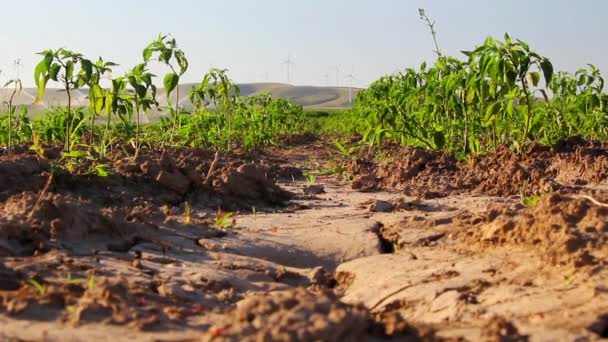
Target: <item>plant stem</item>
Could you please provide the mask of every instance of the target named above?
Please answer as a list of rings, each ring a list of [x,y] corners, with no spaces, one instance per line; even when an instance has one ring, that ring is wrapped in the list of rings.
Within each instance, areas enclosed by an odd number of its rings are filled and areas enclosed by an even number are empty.
[[[71,124],[71,93],[68,82],[66,79],[66,83],[65,88],[68,100],[67,114],[66,123],[66,144],[65,149],[69,152],[71,148],[70,144]]]
[[[528,136],[530,127],[531,115],[532,117],[530,98],[528,92],[528,88],[526,84],[525,77],[526,76],[522,76],[520,80],[521,80],[522,87],[525,94],[526,99],[527,113],[526,124],[524,134],[524,140],[528,139]]]
[[[140,145],[140,111],[138,102],[137,97],[135,98],[136,116],[137,116],[136,121],[136,144],[135,150],[136,148],[135,154],[136,158],[138,156]]]
[[[15,94],[16,96],[17,90],[17,85],[15,85],[15,87],[9,100],[9,104],[8,123],[8,149],[10,153],[10,151],[12,147],[12,116],[14,113],[13,102]]]

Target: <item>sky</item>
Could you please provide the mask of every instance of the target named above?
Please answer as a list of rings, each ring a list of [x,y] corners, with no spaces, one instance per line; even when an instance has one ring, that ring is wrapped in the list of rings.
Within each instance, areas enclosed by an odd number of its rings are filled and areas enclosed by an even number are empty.
[[[113,72],[120,75],[142,60],[141,50],[160,33],[173,35],[190,60],[190,67],[182,82],[199,82],[210,67],[226,68],[233,80],[240,83],[259,82],[287,82],[286,65],[282,64],[290,53],[295,64],[291,71],[291,83],[301,85],[349,85],[348,73],[354,75],[353,86],[364,87],[381,76],[434,59],[434,45],[428,29],[418,16],[418,8],[425,8],[428,15],[436,21],[440,49],[446,54],[460,56],[460,50],[469,50],[482,42],[486,36],[502,37],[505,32],[530,44],[532,48],[551,59],[557,69],[574,71],[590,62],[604,71],[608,70],[608,20],[608,0],[513,0],[507,1],[463,0],[172,0],[23,0],[3,2],[0,20],[0,82],[16,75],[14,60],[21,59],[18,75],[26,86],[33,86],[33,70],[40,57],[35,54],[43,50],[64,47],[83,54],[91,60],[100,56],[121,65]],[[151,69],[160,76],[167,70],[156,64]]]

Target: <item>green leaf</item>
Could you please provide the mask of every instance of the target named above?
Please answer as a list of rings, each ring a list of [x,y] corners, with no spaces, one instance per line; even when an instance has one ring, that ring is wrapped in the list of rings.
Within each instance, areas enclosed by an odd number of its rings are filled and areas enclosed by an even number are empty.
[[[541,197],[539,196],[530,196],[532,197],[527,197],[522,199],[522,204],[523,204],[528,207],[530,207],[534,206],[540,201]]]
[[[170,93],[176,88],[179,82],[179,77],[177,74],[173,73],[168,73],[165,77],[163,82],[165,88],[166,96],[169,97]]]
[[[540,73],[536,72],[532,72],[528,74],[530,75],[529,76],[530,80],[533,85],[533,86],[537,87],[539,83],[540,79]]]
[[[444,134],[440,131],[436,131],[433,136],[433,142],[435,146],[437,149],[441,149],[445,146],[446,142],[446,139]]]
[[[153,49],[149,47],[148,47],[143,50],[143,58],[145,62],[148,62],[152,56],[153,52]]]
[[[87,153],[84,151],[79,151],[75,150],[77,151],[63,152],[61,154],[63,158],[81,158],[87,156]]]
[[[84,72],[86,77],[89,78],[90,78],[93,72],[93,65],[91,61],[86,59],[82,59],[81,62],[82,69]]]
[[[546,58],[541,61],[540,65],[544,75],[545,81],[548,85],[550,83],[553,77],[553,75],[554,71],[553,66],[549,59]]]
[[[104,104],[104,96],[103,89],[97,84],[93,84],[89,90],[89,98],[91,106],[91,110],[92,109],[94,114],[98,114],[99,113],[103,110]]]
[[[48,71],[48,67],[45,59],[44,61],[39,62],[36,67],[35,69],[34,76],[36,86],[39,87],[40,83],[44,77],[43,77],[46,72]]]
[[[58,75],[60,71],[61,67],[59,64],[52,64],[50,68],[49,75],[50,79],[56,81],[58,80]]]
[[[170,62],[171,56],[172,58],[173,53],[171,49],[166,49],[162,51],[159,57],[160,61],[165,62],[163,63],[169,64]]]
[[[348,157],[350,154],[348,150],[337,140],[333,140],[333,142],[334,144],[343,155]]]
[[[174,53],[176,59],[180,68],[180,76],[184,74],[187,70],[189,65],[188,61],[185,56],[184,52],[180,50],[176,50]]]
[[[141,99],[145,98],[147,93],[147,89],[143,86],[139,84],[135,83],[137,84],[131,84],[134,88],[139,99]]]
[[[65,75],[67,79],[68,80],[72,80],[74,72],[74,64],[72,61],[68,61],[66,64],[65,69]]]

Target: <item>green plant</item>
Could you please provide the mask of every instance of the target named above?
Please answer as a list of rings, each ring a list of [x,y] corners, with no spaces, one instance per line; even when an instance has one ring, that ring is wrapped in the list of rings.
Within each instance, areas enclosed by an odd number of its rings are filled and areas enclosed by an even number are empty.
[[[418,69],[409,68],[397,74],[382,77],[367,89],[358,93],[352,116],[364,120],[363,140],[372,146],[386,139],[397,141],[404,145],[411,145],[463,154],[479,154],[503,144],[516,145],[518,150],[533,139],[552,145],[559,139],[578,134],[588,137],[601,138],[607,136],[608,112],[606,107],[608,97],[602,93],[604,84],[601,74],[593,65],[574,74],[555,72],[549,59],[532,50],[526,42],[511,38],[507,33],[502,42],[489,37],[483,44],[470,51],[463,51],[466,60],[441,55],[431,67],[424,62]]]
[[[40,282],[34,279],[29,279],[28,283],[32,286],[38,291],[40,296],[45,296],[48,291],[48,286],[46,285],[41,284]]]
[[[304,175],[307,181],[307,183],[309,186],[314,185],[317,181],[317,175],[313,173],[307,172],[303,172]]]
[[[206,221],[206,223],[217,229],[226,230],[236,227],[236,220],[234,217],[235,213],[231,212],[223,212],[219,209],[215,214],[215,216],[210,220]]]
[[[13,104],[14,99],[15,95],[19,94],[22,90],[22,85],[21,80],[17,79],[12,79],[4,84],[3,89],[13,84],[13,89],[10,96],[8,101],[4,101],[8,114],[8,146],[9,152],[12,147],[13,143],[13,118],[15,114],[16,108]]]
[[[107,95],[111,92],[101,87],[100,83],[103,78],[106,77],[105,75],[111,72],[111,67],[118,65],[112,62],[106,62],[100,57],[92,66],[92,74],[85,80],[88,87],[89,108],[90,122],[90,143],[92,147],[95,139],[94,128],[95,130],[95,121],[97,117],[106,107],[110,107],[110,102],[112,97]],[[99,148],[105,145],[105,141],[101,140],[98,150],[102,156],[105,155],[105,149]]]
[[[69,151],[72,147],[70,139],[72,132],[73,119],[72,116],[72,95],[73,91],[86,85],[89,81],[93,73],[93,63],[80,54],[61,48],[57,50],[46,50],[40,53],[43,57],[35,69],[34,78],[38,91],[37,101],[41,101],[44,97],[47,84],[51,80],[60,83],[67,96],[67,115],[65,125],[65,149]]]
[[[135,156],[137,156],[141,146],[140,142],[141,130],[141,115],[142,111],[150,110],[153,106],[157,106],[156,97],[156,87],[152,81],[154,75],[147,71],[147,63],[141,63],[133,68],[125,77],[128,81],[129,85],[135,90],[132,94],[127,93],[120,96],[127,101],[132,103],[132,107],[127,108],[134,108],[136,115],[136,129],[134,145],[135,151]]]
[[[189,202],[186,201],[184,204],[185,207],[184,212],[184,217],[183,221],[185,225],[186,224],[189,225],[193,223],[192,214],[191,208]]]
[[[143,51],[144,62],[148,63],[155,55],[157,60],[170,68],[171,72],[166,74],[163,81],[165,92],[173,123],[170,140],[173,141],[177,129],[180,110],[179,104],[180,100],[179,91],[179,83],[180,79],[187,70],[189,65],[184,52],[177,48],[176,40],[170,36],[164,35],[160,35],[157,39],[148,45]],[[171,92],[176,91],[175,107],[171,109]]]
[[[520,189],[520,200],[522,204],[528,207],[530,207],[534,206],[539,202],[541,198],[539,195],[535,195],[529,196],[527,194],[528,182],[524,181]]]

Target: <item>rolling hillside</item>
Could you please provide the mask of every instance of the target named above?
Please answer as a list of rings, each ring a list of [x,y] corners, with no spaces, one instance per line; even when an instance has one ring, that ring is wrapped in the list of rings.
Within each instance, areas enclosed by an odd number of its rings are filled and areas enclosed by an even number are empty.
[[[293,86],[279,83],[253,83],[249,84],[239,84],[242,96],[246,96],[269,92],[275,97],[282,98],[301,105],[308,109],[338,109],[350,107],[349,98],[349,88],[345,87]],[[44,101],[34,105],[36,94],[36,89],[32,88],[25,88],[23,92],[16,97],[14,101],[17,105],[27,105],[31,113],[35,114],[43,111],[49,107],[67,105],[67,99],[64,92],[58,89],[47,89]],[[76,106],[86,106],[88,103],[86,90],[76,90],[72,95],[73,103]],[[180,104],[187,107],[190,103],[188,97],[189,90],[192,84],[180,85]],[[166,105],[167,101],[163,91],[160,88],[157,98],[161,106]],[[10,90],[0,90],[0,101],[7,100],[11,93]],[[353,96],[361,89],[353,88],[352,92]]]

